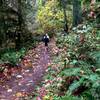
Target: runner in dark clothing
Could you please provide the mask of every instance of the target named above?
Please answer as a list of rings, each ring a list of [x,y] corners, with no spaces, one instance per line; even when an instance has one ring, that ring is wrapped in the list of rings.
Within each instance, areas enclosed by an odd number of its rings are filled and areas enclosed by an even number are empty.
[[[48,46],[49,38],[48,34],[46,34],[42,37],[44,38],[42,39],[45,44],[45,46]]]

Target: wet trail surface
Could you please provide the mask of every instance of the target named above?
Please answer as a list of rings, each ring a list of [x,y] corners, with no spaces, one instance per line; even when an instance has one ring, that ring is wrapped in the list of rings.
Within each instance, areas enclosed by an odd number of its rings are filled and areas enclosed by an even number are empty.
[[[24,58],[24,60],[22,60],[20,64],[20,68],[16,69],[18,68],[14,68],[10,69],[12,70],[10,77],[9,77],[6,79],[4,79],[0,78],[1,81],[1,79],[4,80],[0,82],[0,100],[20,100],[20,98],[23,94],[24,96],[31,93],[32,93],[35,87],[35,86],[39,85],[41,81],[47,67],[47,66],[50,62],[50,55],[49,51],[45,48],[43,44],[42,43],[35,49],[29,50],[29,51]]]

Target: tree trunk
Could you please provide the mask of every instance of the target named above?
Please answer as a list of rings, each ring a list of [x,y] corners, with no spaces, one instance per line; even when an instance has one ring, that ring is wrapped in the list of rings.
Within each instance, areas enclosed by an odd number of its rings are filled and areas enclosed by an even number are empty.
[[[62,7],[64,16],[64,30],[67,34],[68,32],[68,22],[66,12],[66,4],[64,0],[61,0]]]
[[[4,1],[0,0],[0,6],[2,6],[3,2]]]
[[[22,28],[23,18],[22,17],[22,13],[21,0],[18,0],[18,32],[16,32],[15,45],[16,43],[16,49],[19,49],[20,47],[20,46],[21,42],[20,44],[21,40]]]
[[[4,19],[5,15],[3,14],[5,11],[5,0],[0,0],[0,43],[1,45],[5,43],[6,39],[6,34],[5,36],[6,30],[5,17]]]
[[[77,25],[82,23],[82,16],[81,3],[79,0],[73,0],[73,25],[74,27],[77,26]]]

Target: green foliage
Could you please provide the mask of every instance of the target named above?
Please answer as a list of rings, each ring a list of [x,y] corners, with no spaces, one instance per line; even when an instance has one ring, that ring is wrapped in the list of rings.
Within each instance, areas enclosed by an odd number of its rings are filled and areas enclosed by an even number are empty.
[[[69,88],[69,92],[71,92],[71,93],[80,86],[81,86],[84,81],[84,78],[82,78],[78,81],[75,80],[72,84],[71,84]]]
[[[65,70],[61,72],[60,75],[65,76],[78,76],[81,69],[82,68],[66,68],[68,69],[63,69]]]
[[[88,25],[88,28],[85,30],[78,30],[76,27],[76,31],[75,31],[71,33],[67,36],[63,36],[62,34],[58,33],[55,35],[57,36],[56,40],[57,46],[63,51],[56,57],[54,57],[54,65],[49,66],[48,71],[47,69],[47,74],[44,78],[47,82],[51,82],[46,85],[44,81],[43,85],[48,91],[49,92],[48,95],[52,95],[53,99],[56,100],[95,100],[99,100],[100,96],[99,97],[100,93],[99,89],[100,85],[100,62],[100,51],[99,53],[100,48],[99,43],[100,39],[98,35],[98,30],[95,31],[97,31],[94,37],[92,30],[94,29],[93,26]],[[84,42],[81,41],[81,34],[84,34]],[[73,96],[71,95],[75,95],[75,93],[80,97]],[[66,61],[66,67],[64,64]],[[61,95],[66,95],[64,96]],[[79,32],[81,33],[78,33]],[[68,60],[65,60],[66,59]]]
[[[63,15],[62,11],[60,11],[57,7],[58,4],[57,1],[52,0],[47,2],[46,3],[46,4],[39,9],[38,12],[37,17],[37,21],[38,21],[40,25],[40,29],[39,30],[41,29],[42,33],[45,32],[54,32],[52,31],[57,30],[63,25],[62,21],[63,23]]]
[[[5,53],[1,56],[1,60],[6,63],[9,63],[13,65],[19,64],[18,63],[25,54],[26,51],[25,48],[20,49],[22,50],[17,51],[13,52],[15,51]]]
[[[56,96],[55,95],[53,100],[80,100],[82,99],[71,95],[67,95],[60,97]]]
[[[59,33],[57,33],[57,35],[56,42],[58,47],[62,50],[63,50],[57,58],[55,56],[54,58],[54,62],[57,66],[53,68],[53,65],[51,65],[48,69],[48,73],[46,77],[45,75],[45,79],[46,79],[53,82],[52,85],[48,84],[50,85],[46,87],[50,93],[50,95],[53,95],[54,100],[92,100],[98,100],[100,93],[98,88],[100,87],[100,70],[99,65],[100,67],[99,58],[100,60],[99,49],[100,47],[98,43],[99,43],[98,30],[96,36],[92,36],[94,35],[91,33],[93,28],[92,27],[88,29],[86,30],[88,31],[81,31],[83,32],[79,34],[79,33],[73,34],[73,32],[69,35],[68,36],[64,36]],[[82,43],[81,44],[80,38],[80,34],[84,34],[84,40],[86,40]],[[76,91],[77,95],[80,95],[80,98],[75,97],[77,96],[72,96]],[[67,95],[63,96],[55,95],[61,93],[63,93],[62,92]],[[64,65],[64,59],[66,59],[67,57],[66,68]],[[59,77],[62,81],[58,81]],[[78,92],[81,90],[82,90],[82,92]],[[64,66],[63,70],[62,67],[62,66]]]
[[[64,16],[63,11],[57,6],[59,6],[59,2],[56,0],[51,0],[47,2],[46,1],[45,5],[44,5],[38,9],[37,17],[37,21],[39,24],[39,29],[38,27],[37,32],[40,32],[41,34],[45,32],[47,32],[53,34],[56,32],[54,31],[58,31],[62,29],[64,25],[65,21],[64,23]],[[72,20],[72,16],[71,11],[70,12],[69,10],[65,12],[68,14],[68,21],[70,24]]]
[[[99,69],[100,67],[100,51],[93,51],[95,52],[91,52],[90,55],[91,57],[95,58],[96,62],[95,66],[96,65]]]

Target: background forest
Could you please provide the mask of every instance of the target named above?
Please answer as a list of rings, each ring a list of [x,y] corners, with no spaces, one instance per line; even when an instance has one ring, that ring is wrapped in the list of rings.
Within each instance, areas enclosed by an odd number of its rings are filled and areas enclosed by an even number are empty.
[[[52,45],[48,47],[51,51],[50,54],[51,63],[49,63],[44,76],[40,84],[36,86],[36,88],[30,95],[26,95],[19,93],[15,94],[19,99],[17,100],[100,100],[100,0],[0,0],[0,84],[2,84],[2,74],[7,77],[10,69],[19,67],[20,64],[29,51],[34,48],[38,48],[37,46],[41,43],[42,37],[45,33],[49,34],[51,41]],[[41,52],[38,49],[37,52]],[[10,72],[10,76],[11,74],[13,72]],[[30,63],[27,64],[30,66]]]

